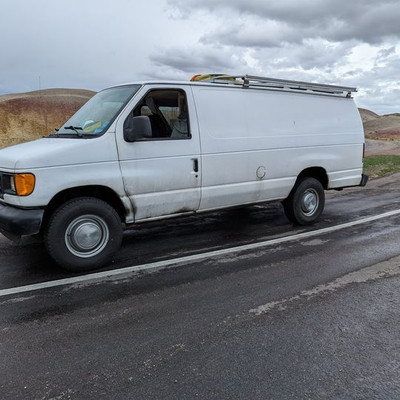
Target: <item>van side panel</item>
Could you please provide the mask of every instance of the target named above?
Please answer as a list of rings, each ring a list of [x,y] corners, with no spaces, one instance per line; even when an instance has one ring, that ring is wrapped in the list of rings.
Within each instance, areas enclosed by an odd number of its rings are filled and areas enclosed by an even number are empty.
[[[202,164],[202,197],[200,209],[207,209],[270,200],[283,199],[287,197],[301,171],[311,167],[322,167],[327,173],[329,179],[328,188],[335,188],[360,184],[362,169],[362,158],[364,137],[361,120],[356,107],[352,99],[332,96],[269,90],[215,87],[192,87],[194,95],[201,136]]]

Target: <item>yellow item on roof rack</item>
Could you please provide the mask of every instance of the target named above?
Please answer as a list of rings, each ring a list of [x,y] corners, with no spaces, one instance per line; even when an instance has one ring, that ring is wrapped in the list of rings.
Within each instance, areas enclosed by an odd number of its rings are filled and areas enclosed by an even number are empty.
[[[202,81],[214,79],[221,79],[234,81],[235,79],[236,78],[232,78],[230,75],[226,74],[196,74],[189,80],[192,81]]]

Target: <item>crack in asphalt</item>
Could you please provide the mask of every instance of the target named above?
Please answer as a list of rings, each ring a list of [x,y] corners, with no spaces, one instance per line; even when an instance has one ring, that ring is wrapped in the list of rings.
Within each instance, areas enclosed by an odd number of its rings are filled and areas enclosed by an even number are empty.
[[[296,302],[303,299],[307,300],[319,295],[325,295],[333,292],[352,284],[358,284],[398,275],[400,275],[400,255],[387,261],[352,272],[345,275],[325,284],[318,285],[312,289],[302,291],[297,295],[277,301],[273,301],[259,306],[249,311],[251,314],[260,315],[265,314],[271,311],[276,310],[284,311]]]

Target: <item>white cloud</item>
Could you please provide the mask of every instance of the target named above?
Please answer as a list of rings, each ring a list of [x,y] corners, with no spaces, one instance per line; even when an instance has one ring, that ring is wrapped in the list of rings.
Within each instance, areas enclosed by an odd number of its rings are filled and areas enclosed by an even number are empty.
[[[396,0],[382,0],[378,2],[374,0],[305,0],[301,2],[290,0],[283,1],[245,0],[169,0],[170,5],[179,9],[181,14],[187,19],[200,14],[220,15],[219,21],[214,21],[212,29],[199,35],[199,43],[210,46],[219,46],[245,59],[245,55],[251,50],[252,63],[247,63],[251,69],[257,68],[259,74],[291,79],[312,80],[327,83],[347,84],[353,86],[358,86],[360,90],[356,97],[360,106],[369,107],[378,112],[392,111],[400,108],[398,94],[399,78],[395,68],[399,65],[400,31],[398,27],[398,15],[400,15],[400,3]]]

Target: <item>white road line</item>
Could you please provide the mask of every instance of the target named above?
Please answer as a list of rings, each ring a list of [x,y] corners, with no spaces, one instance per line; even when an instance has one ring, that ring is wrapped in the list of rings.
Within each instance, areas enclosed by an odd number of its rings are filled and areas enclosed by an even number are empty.
[[[218,250],[156,262],[101,272],[74,277],[11,288],[0,290],[0,297],[45,289],[55,287],[73,284],[109,279],[118,276],[128,275],[142,271],[154,271],[169,267],[203,260],[211,258],[244,251],[257,249],[283,243],[310,238],[345,229],[351,227],[398,215],[400,214],[400,209],[392,211],[350,222],[330,227],[265,241]]]

